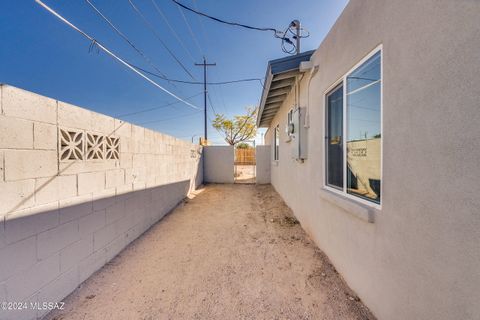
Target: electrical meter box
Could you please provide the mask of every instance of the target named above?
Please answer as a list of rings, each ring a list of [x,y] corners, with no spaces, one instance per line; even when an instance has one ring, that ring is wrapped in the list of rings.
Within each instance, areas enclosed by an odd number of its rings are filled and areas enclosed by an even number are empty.
[[[292,142],[292,157],[298,160],[302,160],[307,159],[308,143],[308,130],[305,125],[306,108],[302,107],[298,107],[293,110],[291,128],[290,127]]]

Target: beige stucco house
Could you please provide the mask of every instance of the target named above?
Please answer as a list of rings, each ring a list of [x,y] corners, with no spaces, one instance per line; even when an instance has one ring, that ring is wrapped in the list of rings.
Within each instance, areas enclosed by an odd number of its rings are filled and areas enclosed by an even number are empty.
[[[480,319],[480,104],[480,2],[473,0],[443,0],[399,1],[351,0],[325,39],[316,50],[269,62],[257,125],[268,129],[264,143],[271,145],[271,182],[321,249],[325,251],[342,276],[379,319]]]

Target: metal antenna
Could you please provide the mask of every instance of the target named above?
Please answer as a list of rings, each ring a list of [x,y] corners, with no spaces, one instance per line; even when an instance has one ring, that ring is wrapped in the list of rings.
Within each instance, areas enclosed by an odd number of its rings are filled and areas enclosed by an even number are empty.
[[[195,66],[203,66],[204,72],[204,134],[205,144],[207,141],[207,92],[208,94],[207,87],[207,67],[210,66],[216,66],[216,63],[207,63],[206,59],[207,58],[203,57],[203,63],[195,63]]]

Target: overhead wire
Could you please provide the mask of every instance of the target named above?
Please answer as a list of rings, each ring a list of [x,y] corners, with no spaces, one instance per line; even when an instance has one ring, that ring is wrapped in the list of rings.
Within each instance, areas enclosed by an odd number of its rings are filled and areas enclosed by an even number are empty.
[[[160,109],[169,107],[176,104],[180,103],[179,101],[175,101],[173,102],[167,103],[167,104],[155,107],[144,109],[137,111],[116,115],[116,117],[122,117],[122,118],[130,116],[148,112]],[[195,97],[203,94],[203,90],[202,92],[196,94],[185,98],[185,100],[189,100]]]
[[[155,29],[153,25],[148,21],[144,15],[140,10],[138,7],[136,7],[132,0],[128,0],[129,3],[132,8],[140,17],[149,30],[150,30],[157,40],[161,43],[164,48],[177,63],[193,80],[197,80],[195,78],[180,60],[170,49],[162,39]]]
[[[181,118],[188,117],[200,114],[203,111],[196,111],[196,112],[189,114],[185,114],[173,117],[156,120],[150,120],[145,122],[141,122],[137,124],[139,125],[142,125],[155,123],[168,121]]]
[[[161,75],[165,78],[164,79],[170,82],[167,77],[152,61],[144,52],[140,49],[121,31],[111,22],[111,20],[106,17],[90,0],[85,0],[85,1],[102,19],[106,21],[109,26],[124,40],[153,68]]]
[[[220,100],[223,111],[224,112],[226,113],[227,111],[223,94],[223,89],[222,87],[216,88],[216,86],[212,86],[212,94],[216,95],[217,101]],[[202,20],[200,16],[196,15],[198,23],[202,32],[201,32],[205,41],[208,43],[210,39],[209,38],[208,36]],[[195,10],[199,11],[196,0],[192,0],[193,8],[194,6]],[[220,96],[221,99],[217,98]]]
[[[268,31],[273,32],[275,38],[281,39],[281,45],[282,51],[288,54],[292,54],[296,52],[296,46],[294,43],[287,35],[290,32],[295,40],[297,36],[291,29],[293,25],[291,22],[284,32],[272,27],[259,27],[248,25],[241,23],[229,21],[215,17],[200,11],[196,7],[194,2],[195,9],[184,4],[177,0],[170,0],[179,6],[186,10],[214,21],[233,26],[240,27],[247,29],[259,31]],[[302,31],[307,31],[307,35],[299,35],[300,38],[304,38],[309,37],[310,33],[305,29],[301,28]],[[286,45],[287,44],[291,46],[289,50]]]
[[[163,20],[171,32],[177,40],[193,62],[195,62],[195,60],[191,52],[186,46],[168,20],[168,19],[156,2],[155,0],[151,0],[156,10]]]
[[[128,63],[107,48],[91,36],[84,32],[54,10],[48,6],[40,0],[35,0],[37,3],[60,20],[67,25],[82,35],[109,55],[122,64],[156,87],[161,90],[178,100],[191,107],[195,109],[199,109],[198,107],[185,100],[168,90],[133,67]]]
[[[156,77],[166,80],[174,82],[182,83],[187,84],[203,85],[204,83],[205,82],[195,81],[190,81],[175,79],[167,78],[155,73],[138,66],[133,64],[129,64],[133,67],[141,71]],[[262,88],[264,86],[261,78],[247,78],[245,79],[241,79],[225,81],[215,82],[207,82],[207,85],[221,85],[237,83],[242,82],[248,82],[257,81],[261,84]]]
[[[248,29],[260,31],[270,31],[274,33],[274,36],[280,36],[281,32],[278,30],[274,28],[264,27],[256,27],[247,25],[240,23],[235,22],[231,22],[218,18],[209,15],[189,7],[176,0],[171,0],[179,6],[189,11],[205,17],[218,22],[234,26],[241,27]]]
[[[205,55],[198,41],[195,36],[191,27],[185,15],[179,6],[177,6],[178,9],[186,25],[193,40],[199,51],[202,56],[206,56]]]

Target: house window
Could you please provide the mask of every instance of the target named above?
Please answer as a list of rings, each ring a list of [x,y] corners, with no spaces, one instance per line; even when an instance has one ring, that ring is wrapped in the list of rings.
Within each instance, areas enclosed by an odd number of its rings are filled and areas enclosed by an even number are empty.
[[[382,90],[381,67],[381,51],[376,51],[344,77],[339,85],[326,94],[325,120],[326,181],[326,185],[340,191],[345,194],[370,203],[380,204],[381,196],[380,190],[381,184],[381,104]]]
[[[340,85],[327,95],[326,122],[326,160],[327,165],[326,176],[327,177],[326,181],[327,185],[331,186],[338,189],[343,190],[343,111],[343,85]]]
[[[278,124],[275,128],[274,135],[274,160],[279,160],[279,141],[280,143],[279,136],[280,130]]]

